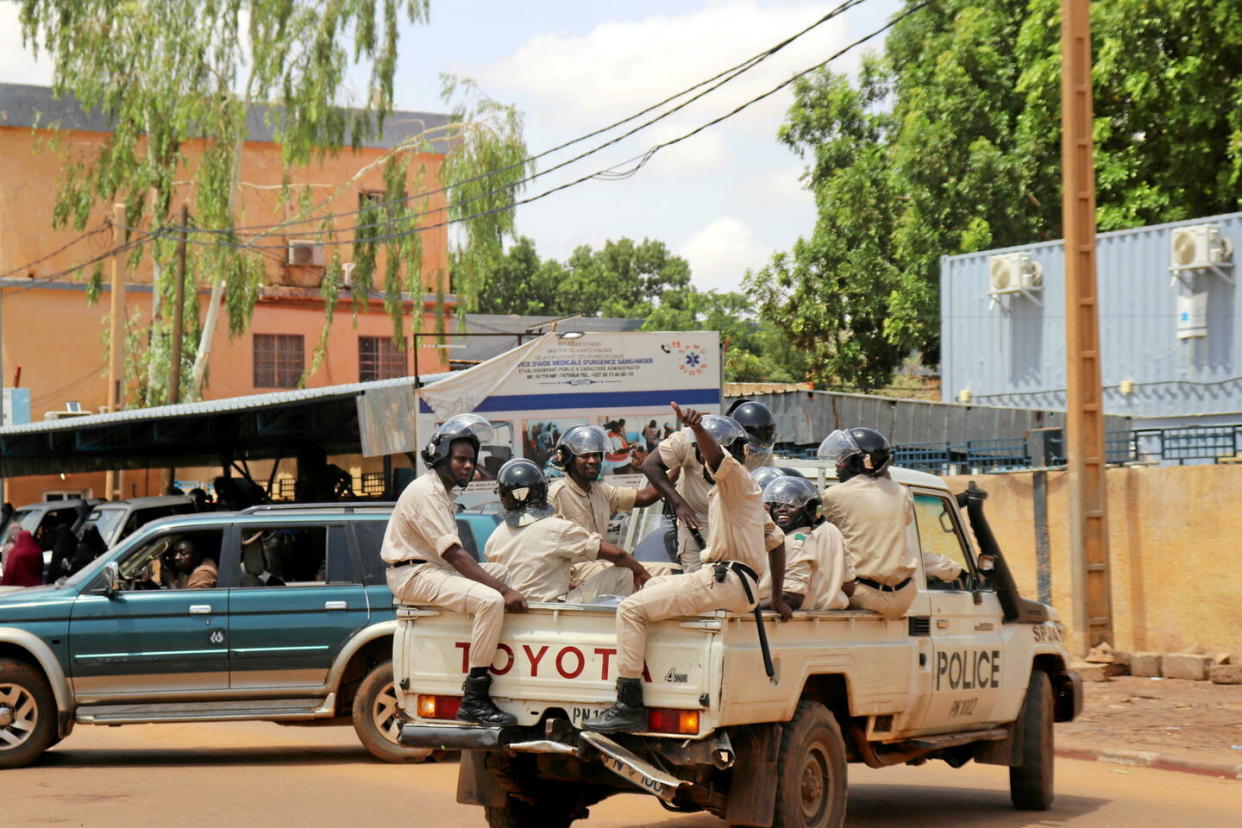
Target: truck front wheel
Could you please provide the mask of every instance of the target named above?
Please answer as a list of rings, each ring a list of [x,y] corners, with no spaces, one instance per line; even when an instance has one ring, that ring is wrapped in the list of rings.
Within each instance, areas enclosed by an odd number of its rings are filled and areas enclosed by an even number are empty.
[[[1035,669],[1031,675],[1022,710],[1016,727],[1020,729],[1022,740],[1022,763],[1010,768],[1010,787],[1012,804],[1018,810],[1048,810],[1054,799],[1053,782],[1054,777],[1053,700],[1051,684],[1047,673]]]
[[[798,706],[793,719],[784,726],[778,764],[778,780],[775,803],[773,828],[837,828],[844,825],[847,799],[847,763],[845,747],[839,726],[833,714],[823,705],[813,701],[801,701]]]
[[[384,661],[373,668],[359,686],[352,709],[352,719],[355,730],[364,747],[375,757],[389,763],[421,762],[433,752],[429,749],[404,747],[398,743],[402,716],[394,688],[392,661]]]
[[[56,736],[56,706],[51,688],[41,673],[29,664],[13,659],[0,659],[0,768],[18,768],[31,763],[52,745]]]

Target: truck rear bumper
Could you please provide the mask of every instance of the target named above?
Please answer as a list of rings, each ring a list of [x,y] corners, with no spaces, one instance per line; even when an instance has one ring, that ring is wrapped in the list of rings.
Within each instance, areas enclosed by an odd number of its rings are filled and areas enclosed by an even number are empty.
[[[402,746],[452,750],[477,750],[498,749],[503,746],[502,733],[506,728],[495,727],[415,724],[407,723],[402,726],[398,741]]]

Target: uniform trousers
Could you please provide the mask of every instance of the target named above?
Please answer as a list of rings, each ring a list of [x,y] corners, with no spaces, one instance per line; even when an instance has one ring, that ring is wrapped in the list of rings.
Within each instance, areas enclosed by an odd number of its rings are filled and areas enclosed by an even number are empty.
[[[575,564],[571,572],[571,590],[558,600],[570,603],[591,603],[601,596],[608,595],[628,596],[634,592],[633,573],[628,568],[617,566],[605,561],[592,561]],[[672,574],[676,571],[675,565],[670,562],[644,563],[644,567],[655,577]]]
[[[702,549],[689,530],[683,523],[678,522],[678,558],[684,572],[688,574],[699,570],[703,565],[699,556]],[[699,534],[706,539],[708,522],[706,514],[696,514],[697,521],[700,527]]]
[[[888,618],[895,618],[903,616],[917,595],[917,589],[912,578],[905,587],[894,592],[881,591],[861,583],[856,583],[854,593],[849,600],[849,608],[872,610]]]
[[[638,678],[642,676],[648,628],[649,624],[670,618],[681,617],[717,610],[748,612],[756,605],[748,600],[739,573],[730,570],[723,582],[715,582],[714,566],[708,564],[691,573],[652,578],[643,588],[624,600],[618,607],[616,625],[619,656],[618,675],[623,678]],[[753,594],[758,592],[753,582],[750,586]]]
[[[427,563],[413,566],[389,567],[387,574],[387,582],[395,597],[403,604],[440,608],[472,616],[472,629],[468,663],[470,667],[490,667],[495,657],[503,622],[505,604],[500,592],[486,585],[466,577],[455,570]],[[508,570],[503,565],[482,562],[481,567],[503,583],[508,583]]]

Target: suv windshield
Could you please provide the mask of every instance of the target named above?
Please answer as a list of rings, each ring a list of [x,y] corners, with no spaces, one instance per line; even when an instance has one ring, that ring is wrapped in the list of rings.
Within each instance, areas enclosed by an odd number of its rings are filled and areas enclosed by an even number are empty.
[[[86,521],[86,525],[96,527],[102,537],[106,540],[112,536],[116,529],[124,519],[126,514],[126,509],[106,509],[98,508],[93,510]]]

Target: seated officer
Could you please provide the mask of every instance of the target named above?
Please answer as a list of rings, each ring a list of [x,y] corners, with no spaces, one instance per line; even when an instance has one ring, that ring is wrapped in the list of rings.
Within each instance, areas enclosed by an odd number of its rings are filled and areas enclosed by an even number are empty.
[[[820,459],[834,463],[841,483],[826,490],[823,496],[823,511],[825,519],[839,528],[856,571],[856,587],[849,604],[850,608],[869,609],[891,618],[903,616],[917,594],[913,576],[919,563],[909,537],[909,528],[915,521],[913,498],[905,487],[892,480],[887,470],[892,460],[891,447],[883,435],[869,427],[833,431],[821,444],[817,452]]]
[[[615,705],[584,725],[588,729],[601,732],[641,731],[646,725],[646,709],[643,701],[642,682],[648,623],[715,610],[746,612],[755,607],[760,573],[769,568],[773,592],[772,607],[786,621],[792,612],[782,598],[785,564],[783,543],[777,542],[767,553],[766,568],[763,551],[770,541],[765,536],[766,515],[760,489],[742,465],[747,432],[732,417],[702,414],[692,409],[681,410],[674,402],[673,411],[687,424],[694,438],[712,484],[707,499],[709,533],[700,558],[704,566],[691,574],[653,578],[647,586],[621,603],[617,613],[618,679]]]
[[[610,518],[615,514],[650,505],[660,499],[654,487],[649,486],[642,489],[613,485],[600,479],[603,455],[609,448],[609,437],[601,427],[592,425],[577,425],[568,429],[559,439],[553,459],[554,464],[564,469],[566,476],[553,481],[548,492],[549,501],[560,515],[601,536],[606,534]]]
[[[503,565],[509,572],[509,584],[529,601],[587,603],[604,594],[628,595],[648,581],[650,576],[644,567],[625,551],[602,540],[600,535],[558,515],[548,503],[548,485],[539,467],[527,459],[517,458],[504,463],[497,475],[498,492],[506,515],[486,542],[485,555],[490,563]],[[613,565],[600,567],[578,582],[571,576],[574,564],[594,561],[598,558]]]
[[[777,476],[764,489],[764,500],[777,526],[785,533],[786,565],[783,599],[792,609],[819,610],[845,609],[854,590],[855,574],[840,531],[819,517],[820,500],[814,484],[802,477]],[[760,586],[760,593],[766,597],[771,594],[770,580],[766,575]]]

